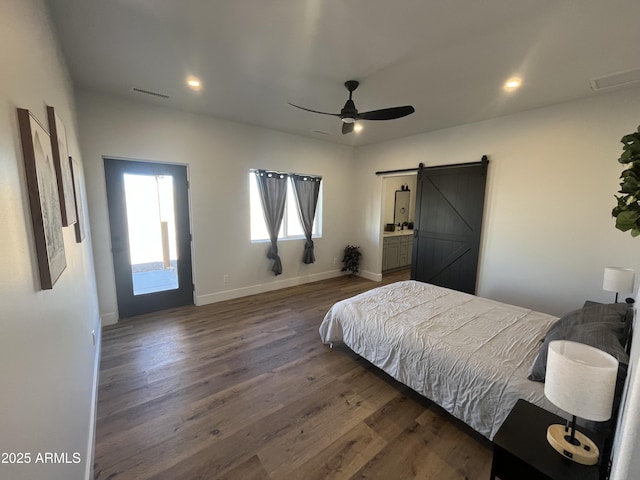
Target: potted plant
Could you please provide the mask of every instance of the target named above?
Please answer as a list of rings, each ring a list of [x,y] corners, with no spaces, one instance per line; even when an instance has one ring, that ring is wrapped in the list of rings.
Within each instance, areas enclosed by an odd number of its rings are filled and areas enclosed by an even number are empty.
[[[358,246],[347,245],[344,250],[344,255],[342,261],[343,265],[344,265],[341,271],[350,271],[352,276],[356,275],[359,269],[359,264],[361,253]]]
[[[640,125],[637,131],[623,136],[621,140],[623,144],[623,152],[618,161],[622,164],[626,165],[620,176],[620,196],[616,195],[617,205],[612,211],[612,215],[616,218],[616,228],[624,232],[629,231],[634,238],[640,235]]]

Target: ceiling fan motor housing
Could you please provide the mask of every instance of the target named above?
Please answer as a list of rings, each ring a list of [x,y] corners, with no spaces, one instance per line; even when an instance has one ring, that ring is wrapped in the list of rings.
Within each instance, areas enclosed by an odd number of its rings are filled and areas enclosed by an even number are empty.
[[[340,117],[344,123],[354,123],[358,112],[352,99],[348,99],[341,111]]]

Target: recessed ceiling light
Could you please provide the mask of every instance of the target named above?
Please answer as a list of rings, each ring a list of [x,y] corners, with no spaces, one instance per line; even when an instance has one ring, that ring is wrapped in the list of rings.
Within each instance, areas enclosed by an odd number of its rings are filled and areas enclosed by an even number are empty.
[[[357,122],[354,126],[354,131],[357,133],[361,132],[363,128],[362,124],[358,123]]]
[[[522,82],[522,79],[518,77],[512,77],[506,81],[503,87],[505,91],[513,91],[517,89],[521,86]]]
[[[191,76],[187,78],[186,82],[189,87],[190,88],[195,91],[199,91],[201,88],[201,81],[197,77]]]

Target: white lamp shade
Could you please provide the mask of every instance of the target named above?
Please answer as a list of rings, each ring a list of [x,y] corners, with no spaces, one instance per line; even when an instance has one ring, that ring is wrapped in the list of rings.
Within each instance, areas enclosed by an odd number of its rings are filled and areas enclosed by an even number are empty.
[[[620,292],[629,293],[634,291],[635,273],[633,269],[618,267],[605,267],[604,271],[603,288],[604,290],[614,292]]]
[[[560,340],[550,342],[548,350],[547,365],[544,392],[546,397],[556,406],[572,415],[594,421],[604,421],[610,419],[618,369],[618,362],[613,356],[599,349],[583,344],[575,342]]]

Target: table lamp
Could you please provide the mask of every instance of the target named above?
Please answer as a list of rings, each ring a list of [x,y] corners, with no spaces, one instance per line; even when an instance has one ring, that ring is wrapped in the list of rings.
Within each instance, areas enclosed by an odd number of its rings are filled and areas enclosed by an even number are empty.
[[[607,291],[616,292],[615,302],[618,303],[618,292],[629,293],[634,291],[635,276],[635,272],[633,269],[618,267],[613,267],[609,266],[604,269],[603,289]]]
[[[618,361],[611,355],[591,346],[571,341],[558,340],[549,343],[544,393],[553,404],[572,415],[572,420],[565,425],[550,425],[547,430],[547,440],[555,450],[565,457],[583,465],[594,465],[598,462],[599,450],[595,443],[584,434],[576,430],[576,416],[594,421],[604,421],[609,419],[611,415],[618,368]]]

